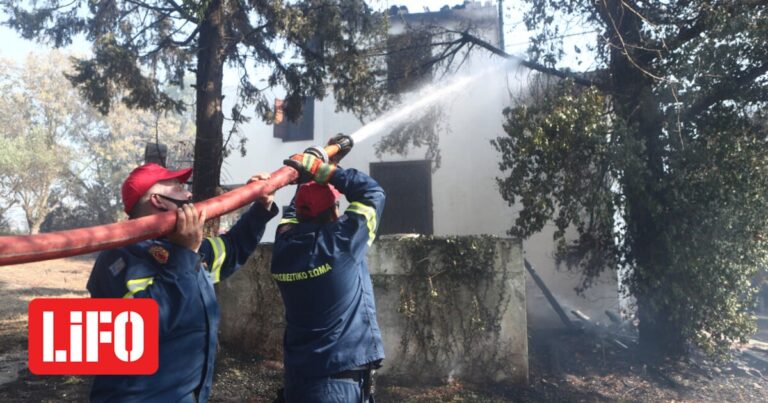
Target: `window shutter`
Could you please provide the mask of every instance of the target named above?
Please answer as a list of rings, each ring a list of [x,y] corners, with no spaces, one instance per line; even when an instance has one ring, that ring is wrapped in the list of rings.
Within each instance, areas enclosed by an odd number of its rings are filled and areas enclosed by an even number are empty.
[[[275,99],[274,110],[275,119],[274,117],[273,136],[275,138],[279,138],[285,140],[288,135],[288,130],[289,122],[286,121],[284,117],[283,104],[283,99]]]

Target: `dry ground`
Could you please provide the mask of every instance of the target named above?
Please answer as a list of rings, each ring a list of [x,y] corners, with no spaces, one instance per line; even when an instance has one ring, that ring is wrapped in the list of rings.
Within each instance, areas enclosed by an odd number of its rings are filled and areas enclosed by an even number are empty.
[[[550,334],[530,336],[531,374],[530,387],[514,388],[501,385],[471,385],[455,381],[442,385],[402,385],[383,379],[379,379],[378,402],[508,402],[512,401],[581,402],[660,402],[768,402],[768,383],[762,373],[746,372],[731,364],[718,367],[704,363],[679,363],[654,366],[643,364],[642,357],[602,345],[582,335],[568,334]],[[59,401],[86,401],[91,378],[71,376],[34,376],[26,368],[27,333],[26,322],[27,304],[33,297],[86,297],[85,286],[94,257],[88,256],[83,258],[58,260],[0,268],[0,402],[31,401],[36,402]],[[215,402],[236,401],[270,402],[281,382],[281,363],[261,360],[244,352],[220,351],[211,401]]]

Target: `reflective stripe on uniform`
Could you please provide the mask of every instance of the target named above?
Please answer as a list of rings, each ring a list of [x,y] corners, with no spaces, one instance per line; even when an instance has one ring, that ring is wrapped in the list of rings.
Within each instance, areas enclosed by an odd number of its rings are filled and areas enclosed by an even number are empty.
[[[210,270],[211,275],[214,284],[218,283],[220,280],[221,269],[225,260],[226,254],[226,249],[223,240],[219,237],[210,237],[206,239],[211,243],[213,251],[213,261]]]
[[[133,298],[134,294],[138,292],[146,289],[149,285],[153,284],[154,277],[146,277],[144,278],[140,278],[127,281],[126,286],[129,291],[122,298]]]
[[[367,225],[369,232],[369,236],[368,245],[370,246],[374,240],[377,222],[376,211],[374,208],[360,202],[352,202],[347,209],[345,213],[355,213],[361,215],[365,217],[367,221]]]
[[[290,224],[298,224],[299,222],[297,218],[283,218],[279,223],[279,225]]]

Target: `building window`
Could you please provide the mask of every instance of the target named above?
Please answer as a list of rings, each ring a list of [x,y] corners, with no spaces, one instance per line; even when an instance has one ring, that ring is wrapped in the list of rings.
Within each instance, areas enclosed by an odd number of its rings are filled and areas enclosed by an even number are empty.
[[[432,69],[430,64],[432,60],[431,47],[431,36],[428,32],[418,31],[406,31],[406,33],[390,36],[387,45],[388,51],[386,59],[387,65],[387,85],[389,93],[402,93],[415,89],[420,83],[431,81],[432,77]]]
[[[386,194],[385,208],[379,225],[378,234],[415,233],[429,235],[433,234],[433,220],[431,182],[431,161],[416,161],[370,163],[370,174],[382,187]]]
[[[304,101],[302,114],[294,123],[285,118],[283,107],[284,101],[280,99],[275,99],[275,119],[273,129],[273,137],[282,139],[284,142],[310,140],[314,140],[314,97],[306,97]]]

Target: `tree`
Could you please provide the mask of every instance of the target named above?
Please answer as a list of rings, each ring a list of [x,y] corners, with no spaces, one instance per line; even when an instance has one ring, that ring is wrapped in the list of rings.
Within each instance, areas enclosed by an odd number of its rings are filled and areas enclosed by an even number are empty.
[[[122,105],[115,106],[110,116],[104,117],[80,97],[62,73],[61,68],[67,65],[68,57],[57,51],[43,56],[30,56],[22,67],[7,63],[0,66],[0,146],[4,152],[0,155],[0,204],[0,214],[15,205],[20,207],[25,215],[30,233],[114,222],[123,215],[120,194],[120,186],[130,170],[143,160],[144,145],[148,141],[158,141],[171,146],[177,154],[191,151],[192,129],[188,116],[131,110]]]
[[[641,347],[650,352],[680,354],[689,341],[713,354],[726,352],[734,341],[745,341],[754,329],[752,275],[768,262],[768,144],[763,111],[768,100],[768,18],[768,4],[758,0],[709,0],[654,2],[637,0],[582,2],[546,0],[530,2],[524,18],[528,28],[536,32],[526,64],[537,70],[563,78],[542,99],[507,110],[506,135],[494,143],[502,154],[500,186],[504,199],[524,205],[511,233],[526,237],[541,229],[549,218],[557,223],[561,256],[580,266],[585,276],[585,285],[606,267],[626,267],[624,282],[637,303]],[[569,21],[597,29],[595,71],[580,73],[555,68],[563,54],[561,34]],[[579,231],[577,241],[565,243],[565,229],[571,225]]]
[[[386,32],[383,17],[375,13],[361,0],[304,0],[295,2],[263,1],[208,0],[199,2],[166,0],[114,0],[91,2],[51,0],[24,5],[12,0],[6,0],[1,3],[10,17],[7,24],[16,29],[26,38],[35,38],[57,47],[69,44],[74,36],[82,34],[93,43],[93,57],[76,59],[76,71],[68,77],[103,113],[110,111],[117,91],[125,91],[122,101],[130,107],[182,111],[185,105],[162,89],[158,83],[182,85],[185,72],[192,71],[196,77],[196,131],[193,193],[198,201],[214,196],[218,185],[223,154],[222,76],[225,63],[238,68],[240,75],[238,98],[229,116],[235,126],[247,120],[242,109],[252,105],[261,118],[271,121],[273,113],[267,89],[281,85],[287,92],[284,109],[288,119],[300,115],[303,98],[307,96],[323,98],[331,86],[339,107],[363,114],[374,110],[380,94],[376,80],[375,59],[364,50]],[[272,69],[262,88],[251,80],[251,71],[262,68]]]
[[[72,185],[66,195],[72,200],[69,206],[61,206],[59,213],[60,217],[56,226],[53,221],[47,230],[71,228],[73,224],[77,226],[106,224],[114,222],[124,216],[120,192],[122,183],[132,169],[143,162],[145,143],[160,143],[170,147],[170,156],[177,160],[181,157],[185,165],[192,160],[191,156],[194,139],[194,127],[190,113],[178,114],[137,110],[132,110],[123,105],[115,105],[108,116],[96,116],[91,130],[70,133],[70,139],[79,157],[72,160],[69,175]],[[78,210],[85,210],[90,213],[84,217]],[[173,166],[175,161],[166,161]],[[186,94],[187,99],[192,94]]]
[[[4,125],[0,129],[0,147],[3,151],[0,163],[4,178],[2,187],[13,202],[23,210],[30,234],[38,233],[46,215],[57,205],[49,203],[52,193],[59,191],[67,185],[63,177],[70,160],[71,147],[65,140],[66,132],[82,130],[88,123],[88,108],[78,101],[79,97],[76,91],[69,86],[63,84],[59,68],[66,58],[59,54],[53,54],[45,60],[30,56],[23,69],[10,64],[2,65],[4,90],[0,97],[5,110],[2,117]]]
[[[7,213],[16,203],[14,197],[12,183],[13,173],[15,168],[8,153],[0,153],[0,231],[7,232],[9,229]],[[8,128],[10,133],[14,131],[17,123],[13,116],[14,111],[12,98],[7,96],[0,96],[0,127]],[[15,82],[11,78],[11,73],[3,61],[0,70],[0,94],[8,94],[15,86]],[[0,141],[5,141],[3,136]]]

